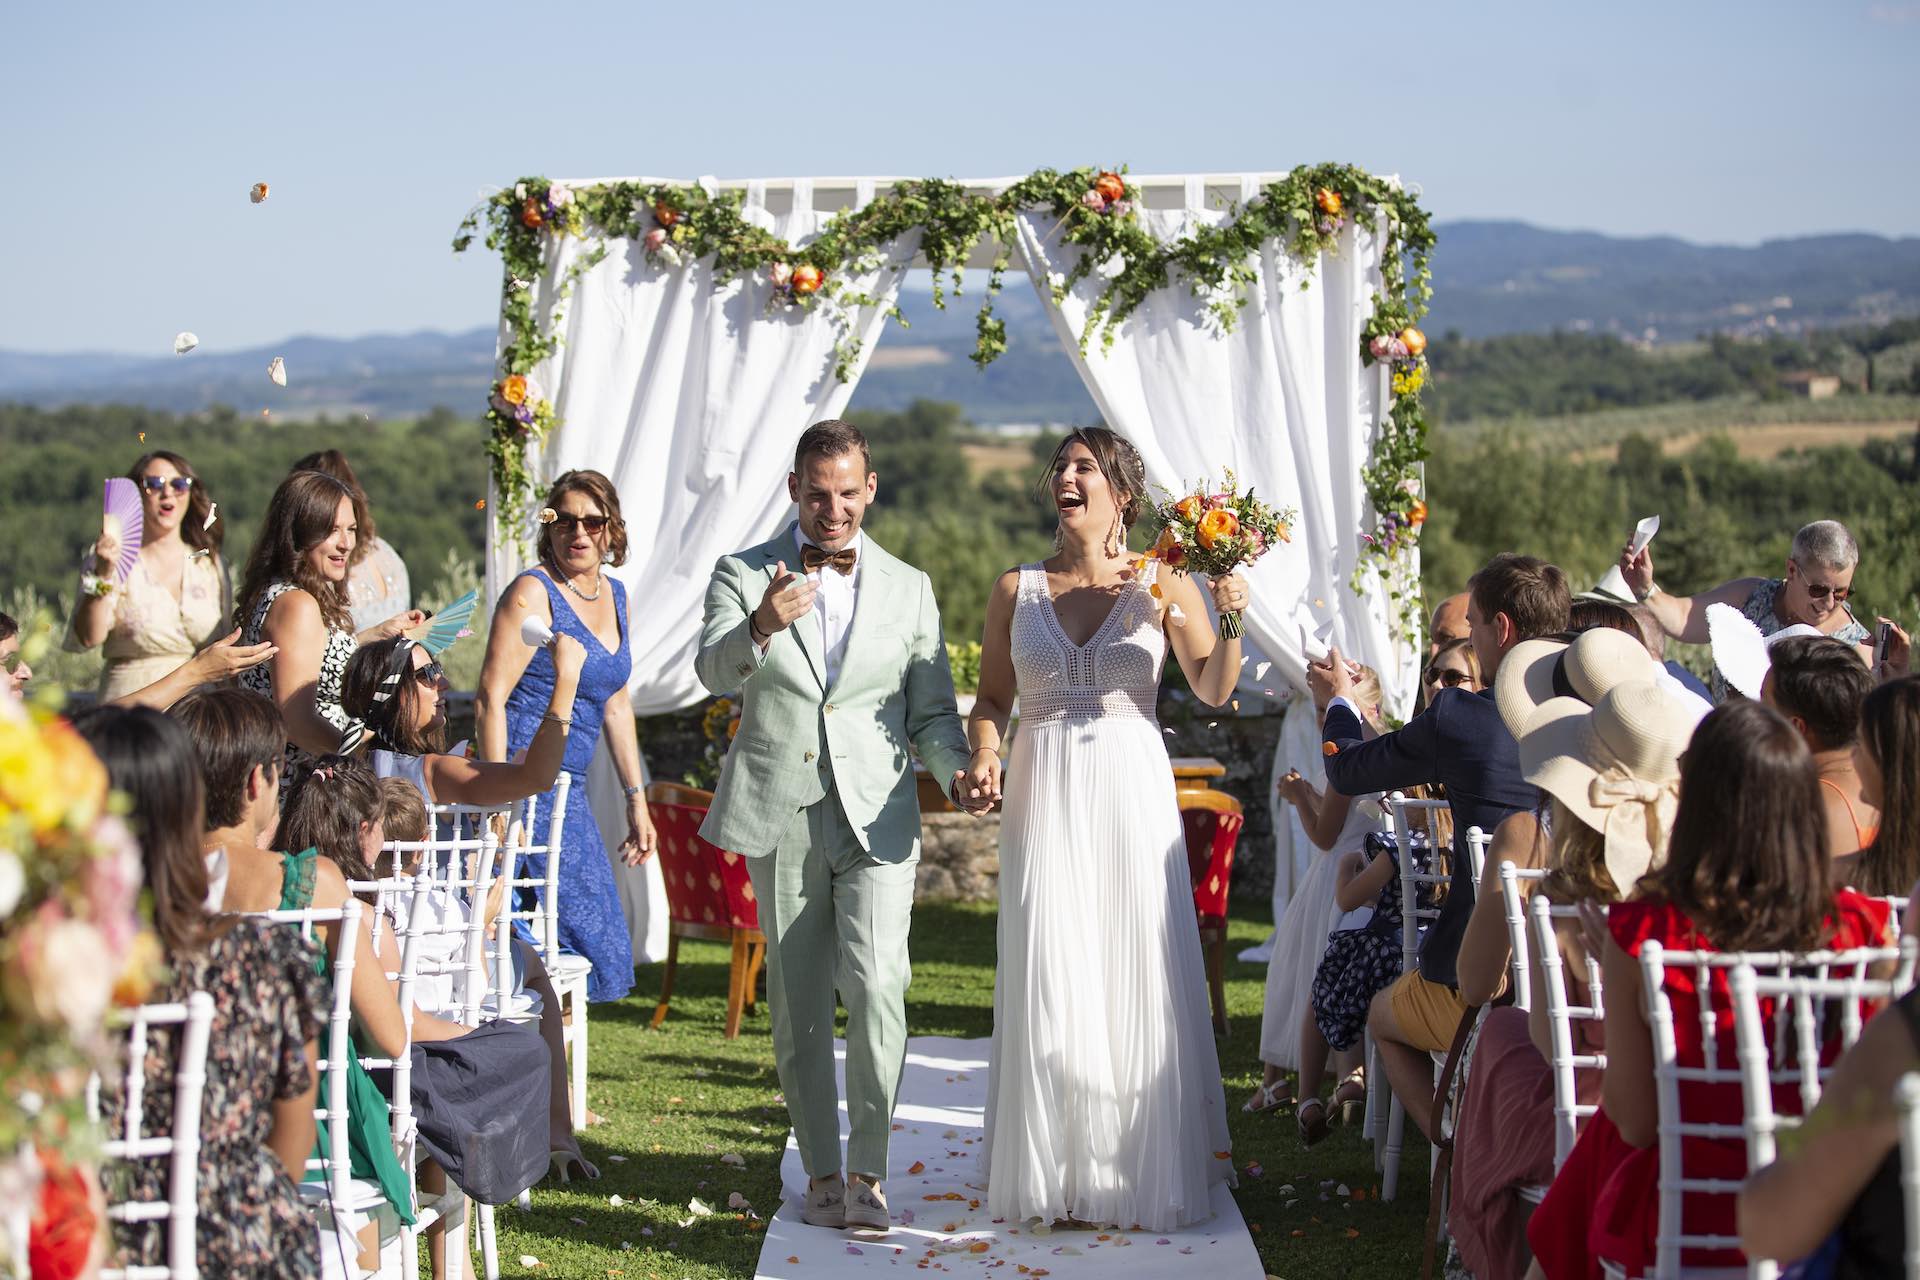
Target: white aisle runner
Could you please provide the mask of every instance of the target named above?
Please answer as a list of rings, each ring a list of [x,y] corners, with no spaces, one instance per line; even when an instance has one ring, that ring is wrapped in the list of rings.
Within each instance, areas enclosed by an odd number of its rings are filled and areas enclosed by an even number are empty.
[[[1265,1274],[1231,1191],[1222,1184],[1213,1189],[1214,1218],[1196,1227],[1172,1232],[1057,1230],[1038,1236],[1028,1225],[993,1222],[985,1206],[984,1179],[977,1167],[986,1095],[989,1039],[911,1038],[896,1109],[887,1192],[895,1226],[885,1237],[813,1228],[799,1222],[799,1205],[807,1180],[790,1133],[782,1164],[783,1202],[767,1229],[755,1280],[816,1280],[823,1275],[900,1274],[920,1268],[962,1274],[1001,1271],[1005,1276],[1110,1277],[1227,1280],[1264,1280]],[[844,1092],[844,1045],[836,1042],[836,1057]],[[841,1112],[842,1137],[847,1130],[844,1103]]]

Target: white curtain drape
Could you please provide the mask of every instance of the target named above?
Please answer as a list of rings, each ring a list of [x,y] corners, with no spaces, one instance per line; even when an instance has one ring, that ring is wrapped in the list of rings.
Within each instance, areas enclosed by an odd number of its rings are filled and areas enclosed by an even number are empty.
[[[528,458],[537,491],[568,468],[592,468],[607,474],[618,490],[629,537],[626,563],[612,572],[627,588],[633,672],[630,691],[637,714],[683,708],[707,696],[693,671],[705,587],[718,556],[765,539],[791,517],[785,483],[796,438],[810,423],[842,413],[918,247],[917,232],[888,247],[876,268],[841,282],[876,301],[852,316],[863,349],[844,382],[835,376],[836,322],[822,309],[765,311],[773,289],[765,279],[718,279],[711,260],[670,268],[649,259],[638,241],[611,240],[605,258],[580,276],[563,308],[559,351],[532,374],[541,393],[551,398],[562,425]],[[638,957],[652,960],[665,952],[665,899],[656,862],[635,871],[615,863]],[[770,213],[763,185],[748,186],[743,216],[796,244],[812,238],[830,216],[814,211],[811,182],[795,182],[790,212]],[[590,774],[590,791],[610,852],[625,835],[624,811],[605,749]],[[496,522],[489,533],[488,592],[494,600],[523,566],[513,528]],[[567,270],[588,245],[572,238],[558,244],[534,290],[535,315],[544,315]],[[502,511],[495,502],[495,519],[531,531],[532,511]],[[857,204],[872,200],[873,183],[858,186]]]
[[[1301,633],[1331,624],[1335,644],[1380,673],[1390,709],[1404,714],[1415,690],[1412,650],[1394,640],[1385,590],[1375,585],[1358,597],[1349,588],[1368,509],[1359,472],[1367,464],[1384,392],[1379,374],[1360,365],[1361,334],[1380,281],[1381,236],[1347,227],[1336,252],[1315,263],[1296,263],[1276,241],[1264,245],[1234,331],[1224,335],[1183,281],[1151,294],[1122,325],[1110,351],[1094,333],[1083,356],[1077,348],[1091,304],[1106,282],[1098,268],[1056,304],[1052,295],[1082,251],[1061,241],[1059,220],[1043,210],[1018,218],[1019,253],[1061,340],[1107,423],[1140,448],[1151,482],[1178,490],[1231,466],[1240,484],[1301,513],[1290,544],[1270,552],[1249,570],[1248,630],[1288,684],[1305,687]],[[1183,208],[1139,210],[1142,224],[1162,242],[1230,215],[1207,205],[1203,182],[1189,179]],[[1243,202],[1258,193],[1250,176],[1239,193]]]

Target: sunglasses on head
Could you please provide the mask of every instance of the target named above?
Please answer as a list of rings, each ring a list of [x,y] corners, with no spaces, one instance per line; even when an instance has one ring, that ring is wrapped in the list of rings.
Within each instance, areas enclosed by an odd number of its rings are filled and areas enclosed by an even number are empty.
[[[576,527],[582,528],[591,536],[599,535],[608,527],[609,517],[602,515],[580,517],[562,513],[550,522],[552,527],[564,534],[570,536]]]
[[[195,480],[191,477],[177,475],[171,478],[156,476],[146,476],[142,478],[142,486],[149,493],[160,493],[170,487],[174,492],[183,494],[191,490]]]
[[[415,680],[423,686],[432,687],[438,684],[443,675],[443,669],[440,663],[436,660],[413,669],[412,674]]]
[[[1446,687],[1457,687],[1471,682],[1473,678],[1469,672],[1452,668],[1443,669],[1430,667],[1424,672],[1423,679],[1425,684],[1440,684]]]

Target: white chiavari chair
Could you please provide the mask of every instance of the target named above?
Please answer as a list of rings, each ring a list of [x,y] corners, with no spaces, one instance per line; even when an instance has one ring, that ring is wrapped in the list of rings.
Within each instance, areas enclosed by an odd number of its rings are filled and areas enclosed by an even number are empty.
[[[1584,963],[1588,1002],[1576,1005],[1571,1000],[1565,974],[1565,965],[1554,922],[1558,920],[1577,921],[1580,913],[1576,906],[1552,903],[1537,886],[1527,905],[1532,928],[1532,944],[1539,956],[1540,987],[1550,1028],[1548,1063],[1553,1078],[1554,1168],[1556,1172],[1566,1160],[1577,1138],[1580,1124],[1597,1111],[1597,1105],[1579,1101],[1578,1073],[1603,1071],[1607,1062],[1603,1052],[1576,1052],[1576,1023],[1599,1024],[1604,1021],[1604,987],[1599,956],[1586,955]],[[1537,1204],[1545,1194],[1545,1186],[1523,1188],[1521,1195]],[[1517,892],[1509,907],[1518,909]],[[1525,953],[1527,939],[1522,937],[1519,946]]]
[[[1510,948],[1509,968],[1513,1007],[1525,1013],[1531,1006],[1530,971],[1527,931],[1527,916],[1520,890],[1520,882],[1525,881],[1535,884],[1546,877],[1546,869],[1541,867],[1522,868],[1510,860],[1503,860],[1498,870],[1504,919],[1506,925]]]
[[[113,1134],[102,1145],[102,1154],[110,1161],[168,1160],[167,1196],[164,1200],[109,1202],[106,1212],[110,1221],[126,1224],[165,1223],[167,1264],[159,1266],[104,1266],[99,1272],[100,1280],[194,1280],[197,1276],[197,1228],[200,1127],[206,1075],[207,1052],[214,1005],[211,995],[196,991],[183,1002],[141,1006],[112,1019],[127,1029],[127,1055],[123,1083],[123,1115]],[[152,1027],[179,1027],[174,1040],[174,1095],[172,1133],[146,1133],[145,1070]]]
[[[1736,964],[1728,975],[1733,1001],[1736,1054],[1742,1082],[1742,1127],[1746,1141],[1749,1171],[1764,1168],[1776,1159],[1778,1134],[1798,1127],[1818,1102],[1835,1058],[1855,1043],[1864,1024],[1863,1002],[1882,1004],[1895,998],[1903,988],[1898,976],[1872,978],[1863,964],[1840,977],[1811,977],[1799,974],[1759,973],[1752,964]],[[1749,1271],[1754,1280],[1774,1280],[1780,1270],[1775,1260],[1749,1258]],[[1775,1108],[1775,1092],[1787,1088],[1798,1103],[1798,1113],[1782,1113]],[[1915,941],[1908,938],[1901,949],[1908,957],[1901,966],[1910,974]],[[1771,1018],[1763,1009],[1763,1002],[1772,1005]]]
[[[314,942],[318,925],[339,924],[337,947],[331,959],[332,1000],[321,1039],[321,1055],[316,1067],[321,1081],[315,1116],[323,1127],[317,1155],[306,1162],[307,1173],[320,1173],[318,1180],[303,1181],[298,1189],[322,1223],[322,1249],[341,1250],[341,1271],[348,1276],[366,1275],[352,1255],[352,1221],[357,1218],[381,1221],[381,1266],[371,1274],[398,1275],[397,1242],[397,1230],[390,1245],[386,1219],[392,1211],[378,1182],[352,1177],[348,1107],[350,1061],[356,1051],[351,1038],[351,989],[358,933],[366,906],[351,896],[340,907],[276,910],[254,914],[273,923],[298,928],[304,938]]]
[[[1642,944],[1639,960],[1643,987],[1643,1005],[1651,1033],[1658,1126],[1657,1232],[1650,1280],[1690,1280],[1694,1277],[1747,1276],[1765,1273],[1750,1266],[1704,1268],[1681,1265],[1685,1250],[1739,1250],[1738,1236],[1686,1230],[1683,1209],[1687,1197],[1735,1196],[1743,1185],[1740,1178],[1687,1175],[1683,1157],[1688,1141],[1714,1143],[1745,1150],[1747,1125],[1689,1118],[1680,1107],[1683,1084],[1695,1098],[1714,1089],[1745,1092],[1744,1067],[1729,1038],[1716,1034],[1722,1011],[1713,995],[1716,972],[1729,972],[1743,965],[1775,977],[1848,980],[1871,964],[1902,964],[1901,951],[1887,947],[1801,953],[1668,950],[1655,940]],[[1680,1065],[1675,1018],[1692,1015],[1699,1020],[1703,1062],[1697,1066]],[[1692,1010],[1676,1010],[1665,983],[1671,970],[1687,970],[1695,988]],[[1602,1268],[1609,1277],[1625,1276],[1624,1268],[1603,1258]],[[1762,1031],[1770,1055],[1773,1026]]]

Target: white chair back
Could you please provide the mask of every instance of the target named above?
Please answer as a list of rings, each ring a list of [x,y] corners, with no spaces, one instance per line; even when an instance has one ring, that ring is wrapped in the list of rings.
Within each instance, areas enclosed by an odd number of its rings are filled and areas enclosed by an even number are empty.
[[[393,855],[398,868],[420,857],[417,873],[368,884],[350,883],[353,892],[377,890],[388,938],[398,923],[401,960],[408,946],[418,953],[411,967],[415,995],[405,1007],[408,1017],[416,1004],[469,1025],[478,1023],[487,986],[483,909],[488,892],[500,869],[500,839],[485,825],[478,837],[454,837],[418,842],[387,842],[382,851]],[[380,923],[375,924],[375,951],[384,958],[397,954],[383,946]],[[438,995],[442,978],[452,997],[443,1007]],[[458,943],[450,949],[439,940],[451,937]],[[447,911],[447,905],[462,904],[465,911]],[[388,970],[389,980],[401,978],[397,970]],[[423,1004],[429,985],[435,997]]]
[[[1803,976],[1820,981],[1853,979],[1873,963],[1898,963],[1901,953],[1894,947],[1800,953],[1669,951],[1656,941],[1642,945],[1640,959],[1645,1011],[1651,1031],[1658,1116],[1658,1223],[1653,1276],[1663,1278],[1680,1276],[1683,1249],[1739,1250],[1738,1236],[1685,1230],[1683,1207],[1686,1196],[1734,1196],[1742,1187],[1741,1178],[1687,1177],[1683,1165],[1684,1144],[1690,1139],[1746,1146],[1748,1125],[1690,1119],[1681,1111],[1680,1094],[1683,1083],[1746,1091],[1745,1068],[1739,1053],[1716,1034],[1719,1014],[1712,988],[1716,971],[1732,971],[1743,965],[1782,978]],[[1702,1062],[1696,1066],[1680,1065],[1674,1019],[1690,1012],[1701,1025]],[[1695,985],[1694,1009],[1677,1012],[1665,985],[1669,970],[1688,970]],[[1761,1027],[1760,1069],[1765,1074],[1776,1027]]]
[[[1514,1008],[1524,1012],[1530,1010],[1531,998],[1526,916],[1519,888],[1520,881],[1539,881],[1547,875],[1545,868],[1521,868],[1509,859],[1500,863],[1499,875],[1504,917],[1510,945],[1510,974]]]
[[[1897,1083],[1895,1101],[1899,1119],[1901,1161],[1901,1183],[1905,1214],[1904,1272],[1907,1280],[1920,1280],[1920,1073],[1908,1073]]]
[[[1483,880],[1486,858],[1491,842],[1491,836],[1478,826],[1473,826],[1468,829],[1466,836],[1470,868],[1476,886]]]
[[[128,1042],[121,1123],[101,1147],[106,1159],[125,1161],[165,1159],[169,1162],[166,1200],[110,1202],[106,1210],[109,1220],[125,1224],[165,1222],[167,1263],[163,1266],[105,1267],[98,1273],[102,1280],[132,1280],[133,1276],[193,1280],[197,1275],[198,1160],[208,1044],[215,1003],[209,993],[196,991],[179,1003],[140,1006],[114,1018],[127,1026]],[[145,1135],[145,1074],[151,1027],[176,1026],[181,1029],[175,1043],[173,1133]]]
[[[1743,1129],[1747,1145],[1749,1170],[1763,1169],[1776,1159],[1778,1133],[1797,1127],[1818,1102],[1832,1068],[1824,1063],[1857,1042],[1863,1023],[1862,1001],[1888,1002],[1902,990],[1896,978],[1874,979],[1862,965],[1844,976],[1821,978],[1779,973],[1761,974],[1749,963],[1735,965],[1729,975],[1743,1096]],[[1774,1105],[1775,1089],[1793,1086],[1798,1097],[1798,1114],[1779,1114]],[[1750,1269],[1757,1280],[1773,1280],[1779,1269],[1773,1260],[1752,1259]],[[1912,952],[1916,942],[1909,938],[1901,950]],[[1762,1009],[1763,1000],[1772,1004],[1771,1019]]]
[[[350,896],[339,908],[326,909],[313,907],[256,913],[271,922],[297,927],[305,938],[313,941],[316,925],[339,923],[336,953],[331,959],[332,1004],[328,1014],[322,1057],[316,1065],[322,1083],[315,1111],[316,1119],[326,1123],[326,1140],[318,1157],[307,1160],[307,1171],[321,1171],[329,1201],[339,1205],[352,1200],[348,1105],[350,1060],[355,1051],[350,1037],[352,973],[356,954],[356,941],[365,904]]]
[[[1580,1006],[1571,1002],[1565,977],[1565,968],[1554,924],[1555,919],[1578,919],[1578,908],[1553,903],[1536,887],[1529,904],[1535,945],[1539,952],[1543,995],[1551,1029],[1549,1063],[1554,1079],[1554,1167],[1557,1172],[1574,1146],[1580,1123],[1595,1113],[1597,1105],[1578,1102],[1577,1073],[1582,1070],[1605,1071],[1606,1054],[1575,1052],[1574,1027],[1575,1022],[1602,1023],[1605,1015],[1600,957],[1588,955],[1585,962],[1588,1002]]]
[[[1419,905],[1421,885],[1444,885],[1450,883],[1450,876],[1419,870],[1414,862],[1413,815],[1422,814],[1429,818],[1425,829],[1430,833],[1435,827],[1431,817],[1449,808],[1447,801],[1410,799],[1400,792],[1393,792],[1388,801],[1388,811],[1398,857],[1402,904],[1402,944],[1404,972],[1412,972],[1416,969],[1421,926],[1438,918],[1439,908]],[[1438,856],[1438,844],[1429,837],[1428,847]]]

